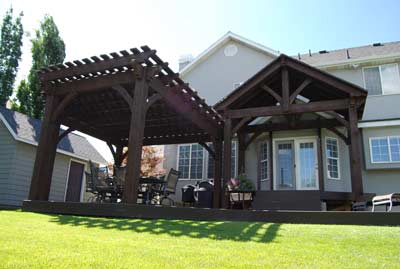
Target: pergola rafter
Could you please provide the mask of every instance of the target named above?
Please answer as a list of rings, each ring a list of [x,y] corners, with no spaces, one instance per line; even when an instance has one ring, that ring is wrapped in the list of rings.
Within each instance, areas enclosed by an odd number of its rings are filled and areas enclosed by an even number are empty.
[[[106,141],[112,152],[116,163],[122,163],[122,148],[128,145],[128,162],[123,201],[129,203],[136,203],[138,181],[140,174],[141,149],[143,145],[152,145],[222,141],[222,117],[211,107],[186,83],[157,56],[156,51],[142,45],[141,49],[136,48],[93,57],[51,66],[40,70],[39,75],[46,100],[46,107],[41,136],[36,159],[30,194],[30,200],[47,200],[59,128],[61,124],[68,126],[70,131],[77,130]],[[217,169],[221,169],[221,162],[216,158]],[[215,192],[216,201],[220,201],[219,192]],[[216,177],[216,184],[221,181]],[[222,155],[216,152],[217,157]]]

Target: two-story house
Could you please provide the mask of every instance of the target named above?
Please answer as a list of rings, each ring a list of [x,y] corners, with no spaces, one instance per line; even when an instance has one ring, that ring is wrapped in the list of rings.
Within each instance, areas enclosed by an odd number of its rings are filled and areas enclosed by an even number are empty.
[[[369,91],[362,119],[358,124],[362,134],[363,168],[362,184],[364,193],[382,194],[400,191],[400,113],[397,107],[400,102],[400,42],[378,43],[365,46],[331,51],[322,51],[293,56],[296,59],[363,88]],[[316,151],[308,150],[316,147],[318,130],[311,129],[274,132],[273,138],[269,139],[269,133],[262,133],[245,149],[245,175],[252,180],[259,191],[282,191],[319,190],[322,184],[325,191],[336,193],[350,193],[352,188],[348,145],[336,133],[325,128],[320,131],[322,154],[321,164],[317,162]],[[279,56],[279,52],[229,32],[194,59],[180,62],[180,75],[210,104],[216,104],[259,71]],[[164,168],[177,168],[181,174],[176,199],[180,200],[180,187],[186,184],[193,184],[197,181],[213,178],[213,164],[207,151],[197,144],[185,144],[164,146]],[[318,173],[309,177],[315,184],[309,184],[310,188],[302,186],[301,179],[305,171],[312,171],[314,165],[322,167],[322,180],[318,180]],[[238,144],[236,140],[232,144],[232,152],[231,175],[238,176]],[[285,209],[294,209],[293,205],[301,196],[296,198],[293,191],[293,203],[284,203],[283,199],[291,198],[275,196],[276,208]],[[335,208],[344,201],[328,201],[322,201],[322,207]],[[254,120],[260,122],[267,122],[269,118],[261,117]],[[322,113],[318,113],[320,117],[330,117]],[[264,204],[266,209],[271,208],[271,204]],[[272,167],[272,174],[267,170]],[[270,161],[275,165],[269,166]]]

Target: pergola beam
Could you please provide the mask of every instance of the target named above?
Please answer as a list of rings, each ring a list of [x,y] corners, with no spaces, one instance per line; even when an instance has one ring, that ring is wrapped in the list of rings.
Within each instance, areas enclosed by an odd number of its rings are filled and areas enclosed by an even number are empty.
[[[319,101],[301,104],[291,104],[286,111],[282,106],[276,106],[258,107],[228,110],[224,113],[224,117],[233,119],[236,118],[250,117],[273,116],[277,115],[294,114],[312,112],[320,112],[336,110],[343,110],[348,108],[349,104],[349,99],[338,99],[334,100],[324,101]]]

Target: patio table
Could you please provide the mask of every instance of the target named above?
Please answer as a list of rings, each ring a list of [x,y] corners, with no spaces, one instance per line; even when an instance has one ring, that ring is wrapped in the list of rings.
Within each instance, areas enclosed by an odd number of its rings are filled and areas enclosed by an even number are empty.
[[[163,185],[167,182],[157,177],[141,177],[139,181],[139,184],[142,185],[146,185],[146,189],[144,192],[146,198],[145,200],[145,204],[150,204],[153,193],[154,187],[157,185]]]

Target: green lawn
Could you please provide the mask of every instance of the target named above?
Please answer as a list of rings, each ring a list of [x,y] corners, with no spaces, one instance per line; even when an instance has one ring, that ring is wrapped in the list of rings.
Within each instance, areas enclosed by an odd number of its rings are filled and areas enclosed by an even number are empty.
[[[126,219],[113,219],[27,213],[16,211],[0,211],[0,268],[400,268],[400,227],[313,225],[276,224],[251,222],[208,222]]]

